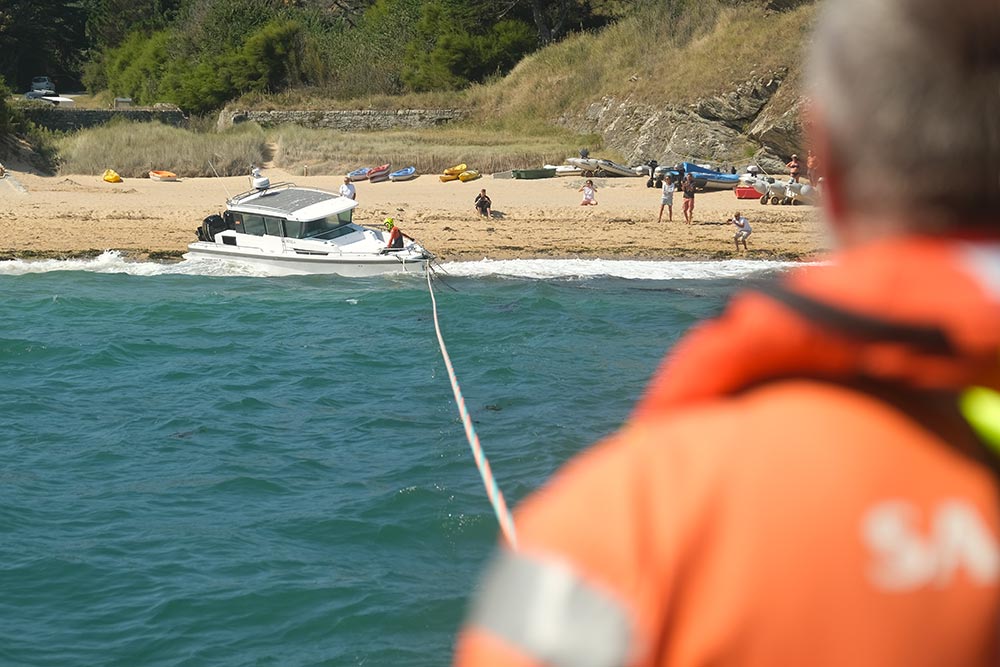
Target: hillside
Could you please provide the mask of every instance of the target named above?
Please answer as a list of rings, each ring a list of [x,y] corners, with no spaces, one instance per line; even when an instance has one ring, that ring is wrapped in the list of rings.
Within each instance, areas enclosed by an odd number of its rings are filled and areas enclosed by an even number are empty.
[[[525,57],[509,74],[459,91],[337,98],[328,90],[298,87],[279,94],[252,93],[227,106],[227,112],[242,109],[459,109],[467,120],[415,131],[366,133],[279,127],[242,138],[238,152],[231,155],[224,137],[207,137],[208,122],[192,123],[192,129],[176,132],[132,130],[134,141],[124,141],[122,132],[82,131],[57,140],[62,166],[73,173],[88,173],[111,161],[125,175],[167,163],[184,175],[206,175],[208,159],[240,169],[250,161],[266,161],[292,171],[338,173],[352,165],[386,162],[414,164],[427,173],[476,155],[481,169],[500,170],[560,160],[585,147],[599,155],[635,164],[652,159],[669,164],[683,159],[741,167],[754,160],[769,170],[779,170],[792,152],[803,152],[798,110],[801,105],[801,57],[816,10],[815,0],[672,0],[637,3],[634,13],[599,31],[578,33]],[[94,162],[93,143],[99,144],[100,164]]]
[[[526,57],[505,77],[455,93],[432,93],[362,98],[346,101],[310,96],[307,91],[243,98],[233,108],[461,108],[469,115],[468,125],[495,132],[538,136],[559,132],[600,137],[601,146],[591,146],[631,163],[656,159],[662,163],[688,159],[722,165],[744,165],[752,159],[773,170],[784,164],[791,153],[803,151],[798,111],[801,104],[801,61],[817,6],[815,1],[715,0],[679,0],[645,4],[634,14],[599,32],[577,34]]]
[[[516,125],[517,119],[541,119],[575,131],[602,135],[606,146],[634,163],[654,158],[664,163],[689,158],[716,163],[741,163],[752,157],[784,163],[790,153],[800,151],[801,136],[797,114],[801,97],[801,57],[816,10],[815,2],[795,3],[785,11],[772,8],[772,3],[704,0],[697,2],[659,3],[599,33],[577,35],[526,58],[504,80],[469,91],[470,103],[485,121]]]

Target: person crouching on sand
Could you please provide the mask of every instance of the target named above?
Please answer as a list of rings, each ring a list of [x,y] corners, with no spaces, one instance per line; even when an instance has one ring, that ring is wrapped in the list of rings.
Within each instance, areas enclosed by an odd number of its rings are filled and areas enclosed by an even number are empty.
[[[491,209],[492,203],[490,198],[487,194],[486,189],[482,189],[476,197],[474,201],[474,206],[481,217],[490,217],[492,213]]]
[[[746,217],[742,216],[738,210],[728,221],[737,226],[737,231],[733,238],[736,246],[736,250],[739,251],[740,243],[742,240],[744,250],[747,250],[747,239],[753,231]]]
[[[578,190],[584,194],[580,206],[597,205],[596,196],[596,188],[595,188],[592,180],[587,180],[583,187]]]

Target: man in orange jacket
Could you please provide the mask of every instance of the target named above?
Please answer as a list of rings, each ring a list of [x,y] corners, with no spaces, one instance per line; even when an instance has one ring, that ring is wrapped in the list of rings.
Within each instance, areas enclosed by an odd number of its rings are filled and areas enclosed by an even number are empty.
[[[831,0],[818,20],[811,61],[811,134],[825,167],[824,196],[827,217],[844,250],[828,266],[810,267],[735,298],[720,319],[701,324],[670,354],[628,423],[615,435],[570,463],[516,514],[517,548],[501,547],[485,575],[456,646],[456,665],[715,666],[983,666],[1000,664],[1000,407],[1000,132],[1000,4],[995,0],[961,0],[948,6],[946,21],[933,0]]]

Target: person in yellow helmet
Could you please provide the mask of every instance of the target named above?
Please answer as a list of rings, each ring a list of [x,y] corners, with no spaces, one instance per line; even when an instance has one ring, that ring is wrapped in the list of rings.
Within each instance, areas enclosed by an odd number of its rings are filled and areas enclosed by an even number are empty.
[[[390,217],[387,217],[384,222],[384,226],[389,233],[389,238],[386,247],[390,249],[402,249],[404,246],[404,238],[414,241],[414,239],[402,232],[398,226],[396,226],[394,218]]]

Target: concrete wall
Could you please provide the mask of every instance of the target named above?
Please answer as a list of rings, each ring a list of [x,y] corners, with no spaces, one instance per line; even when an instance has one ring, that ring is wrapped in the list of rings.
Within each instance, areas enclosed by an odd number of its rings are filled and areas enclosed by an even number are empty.
[[[427,110],[406,110],[386,111],[380,110],[276,111],[254,111],[224,110],[220,113],[217,124],[220,130],[242,122],[255,122],[263,126],[273,126],[283,124],[290,124],[314,128],[325,128],[346,131],[365,131],[431,127],[447,123],[461,118],[464,114],[460,110],[444,109],[431,109]]]
[[[130,121],[149,122],[154,120],[174,126],[184,126],[188,120],[178,108],[160,109],[140,109],[136,108],[120,109],[73,109],[39,104],[36,108],[24,109],[25,116],[35,123],[50,130],[67,131],[77,130],[102,125],[116,118],[123,118]]]

